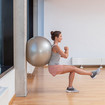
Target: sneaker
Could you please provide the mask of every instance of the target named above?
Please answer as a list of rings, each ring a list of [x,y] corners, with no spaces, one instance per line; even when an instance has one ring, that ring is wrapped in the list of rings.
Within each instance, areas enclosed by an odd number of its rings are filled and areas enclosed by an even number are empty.
[[[72,87],[67,87],[66,92],[69,92],[67,93],[72,92],[76,92],[74,93],[78,92],[79,92],[79,91]]]
[[[99,75],[100,69],[99,67],[97,70],[93,71],[92,72],[91,78],[95,78],[98,73]]]

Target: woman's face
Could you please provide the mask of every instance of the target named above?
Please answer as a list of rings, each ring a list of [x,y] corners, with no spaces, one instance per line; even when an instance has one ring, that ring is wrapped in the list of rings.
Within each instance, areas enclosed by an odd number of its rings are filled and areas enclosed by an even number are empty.
[[[58,42],[61,42],[62,38],[62,34],[59,34],[59,37],[57,38]]]

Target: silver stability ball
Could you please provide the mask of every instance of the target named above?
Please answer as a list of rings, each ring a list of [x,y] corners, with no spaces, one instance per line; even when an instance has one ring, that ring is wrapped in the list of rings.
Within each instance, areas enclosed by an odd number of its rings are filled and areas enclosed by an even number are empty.
[[[51,44],[48,39],[45,38],[40,36],[35,36],[37,37],[34,37],[29,40],[28,40],[27,44],[26,53],[26,58],[28,62],[34,66],[41,67],[39,66],[43,66],[47,64],[48,64],[49,61],[51,56]]]

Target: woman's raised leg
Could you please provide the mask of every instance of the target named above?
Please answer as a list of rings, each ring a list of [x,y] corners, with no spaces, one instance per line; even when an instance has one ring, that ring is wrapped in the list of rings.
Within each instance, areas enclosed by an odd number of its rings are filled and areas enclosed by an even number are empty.
[[[65,73],[71,72],[75,72],[81,75],[90,75],[91,77],[92,73],[93,72],[83,70],[83,69],[78,68],[74,66],[68,65],[63,65],[64,67],[63,75]]]

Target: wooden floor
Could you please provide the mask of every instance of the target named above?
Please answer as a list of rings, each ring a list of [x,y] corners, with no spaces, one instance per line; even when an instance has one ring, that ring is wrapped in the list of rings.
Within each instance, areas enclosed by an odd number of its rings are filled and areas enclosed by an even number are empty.
[[[68,84],[68,74],[59,75],[55,77],[52,77],[49,73],[47,68],[41,69],[43,68],[40,68],[36,70],[33,75],[28,77],[28,93],[27,97],[16,97],[12,105],[105,105],[105,68],[102,69],[100,74],[94,79],[92,79],[88,76],[85,76],[76,74],[73,86],[81,92],[77,93],[66,93],[65,91]],[[92,71],[90,70],[95,70],[95,68],[88,68],[87,70]]]

